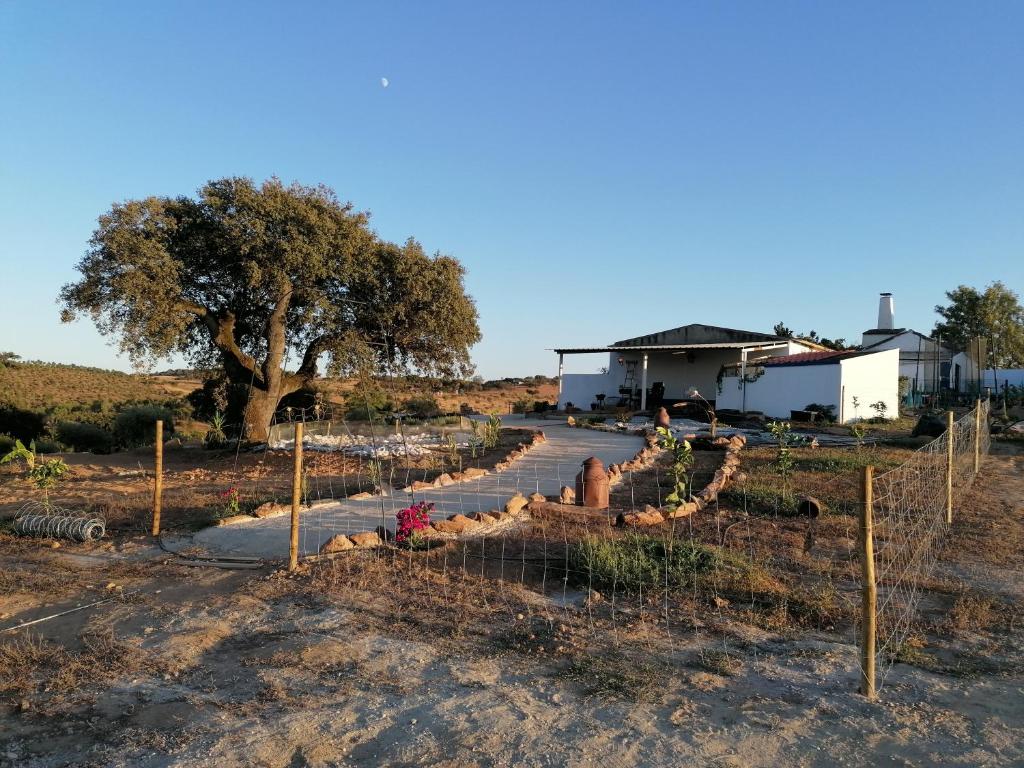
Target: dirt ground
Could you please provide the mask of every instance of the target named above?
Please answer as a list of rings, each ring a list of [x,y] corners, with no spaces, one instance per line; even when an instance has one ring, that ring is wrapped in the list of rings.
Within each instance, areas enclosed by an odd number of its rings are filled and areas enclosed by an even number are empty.
[[[309,566],[290,576],[269,564],[256,572],[183,567],[143,537],[52,549],[47,543],[0,536],[0,629],[98,601],[97,605],[0,636],[0,765],[21,766],[643,766],[1024,765],[1024,633],[1020,614],[1024,569],[1024,457],[998,443],[953,524],[908,649],[886,672],[878,704],[857,695],[857,653],[852,625],[774,626],[749,619],[754,606],[732,596],[663,606],[655,600],[596,595],[563,582],[541,584],[519,577],[516,552],[501,560],[504,580],[476,573],[471,548],[381,556],[363,553]],[[793,549],[791,560],[814,572],[814,550],[803,552],[807,522],[787,519],[736,528],[738,548]],[[834,549],[849,541],[849,519],[841,518],[822,528],[813,547]],[[709,518],[693,521],[695,529],[719,525]]]
[[[164,451],[163,530],[195,530],[215,523],[219,517],[231,515],[225,493],[235,487],[243,514],[265,502],[290,500],[294,458],[290,451],[207,450],[199,446],[168,443]],[[151,521],[154,458],[152,449],[98,455],[85,453],[60,454],[71,471],[49,495],[53,504],[74,509],[92,509],[104,514],[110,534],[119,537],[148,530]],[[443,471],[476,467],[490,470],[523,440],[528,441],[533,430],[503,428],[496,447],[474,452],[461,448],[456,459],[440,448],[427,456],[382,460],[383,482],[399,489],[416,480],[431,481]],[[306,499],[311,502],[341,498],[375,488],[368,460],[309,450],[305,453]],[[24,503],[40,495],[20,474],[18,466],[0,466],[0,521],[14,517]]]

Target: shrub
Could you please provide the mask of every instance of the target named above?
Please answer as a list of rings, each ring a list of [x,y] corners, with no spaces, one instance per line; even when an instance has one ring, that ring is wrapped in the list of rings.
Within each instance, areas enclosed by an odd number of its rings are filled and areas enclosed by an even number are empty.
[[[528,398],[523,397],[518,399],[512,403],[512,412],[518,414],[525,414],[529,412],[534,403]]]
[[[45,438],[40,438],[31,442],[34,451],[39,454],[51,454],[63,452],[64,448],[58,441]]]
[[[803,410],[810,412],[817,413],[822,421],[829,422],[836,422],[835,410],[835,406],[831,404],[826,405],[817,403],[811,403],[806,405]]]
[[[684,586],[694,584],[698,575],[713,570],[722,563],[721,553],[712,547],[689,541],[675,540],[667,541],[663,538],[635,533],[630,533],[617,538],[586,537],[570,550],[570,565],[578,580],[602,589],[613,588],[631,590]]]
[[[39,437],[44,433],[46,426],[46,416],[40,412],[19,408],[9,404],[2,404],[0,408],[0,433],[8,434],[19,440],[27,443]]]
[[[74,451],[86,451],[101,454],[109,453],[113,447],[114,437],[112,433],[101,427],[92,424],[77,422],[60,422],[56,428],[56,436],[59,441]]]
[[[406,545],[414,548],[418,546],[421,532],[430,526],[430,512],[434,509],[434,504],[421,501],[407,508],[400,510],[396,515],[397,529],[395,539],[397,543]]]
[[[164,420],[164,432],[165,436],[173,434],[174,429],[172,413],[164,407],[152,405],[141,405],[130,407],[120,412],[116,417],[114,423],[114,440],[119,447],[133,448],[152,444],[155,440],[155,421]]]
[[[344,401],[347,419],[359,421],[379,421],[394,411],[394,405],[390,398],[384,390],[376,386],[359,386],[355,389],[346,394]]]
[[[8,454],[15,448],[16,442],[15,438],[8,434],[0,434],[0,456]]]
[[[423,395],[408,399],[402,405],[402,410],[414,417],[422,419],[435,417],[441,415],[442,411],[439,405],[434,397],[429,395]]]

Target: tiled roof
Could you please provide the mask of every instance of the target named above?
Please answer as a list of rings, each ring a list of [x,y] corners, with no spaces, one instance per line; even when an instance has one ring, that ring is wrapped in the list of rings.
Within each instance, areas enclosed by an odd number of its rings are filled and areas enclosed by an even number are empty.
[[[859,351],[854,350],[842,351],[831,350],[827,351],[810,352],[769,358],[757,361],[756,365],[766,367],[775,366],[818,364],[830,364],[851,357],[859,355]]]

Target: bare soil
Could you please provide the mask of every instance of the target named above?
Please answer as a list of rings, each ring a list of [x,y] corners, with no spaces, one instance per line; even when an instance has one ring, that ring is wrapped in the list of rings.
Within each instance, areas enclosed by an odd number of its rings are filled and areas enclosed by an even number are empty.
[[[845,515],[819,520],[812,538],[808,519],[751,517],[727,508],[692,516],[686,536],[718,542],[758,563],[788,605],[763,600],[767,584],[747,597],[707,585],[689,595],[596,594],[558,574],[568,528],[550,520],[524,533],[421,552],[359,553],[285,573],[269,567],[255,573],[179,567],[144,538],[50,548],[49,543],[0,537],[0,629],[102,599],[107,602],[17,631],[0,633],[0,764],[24,766],[564,766],[647,766],[1020,765],[1024,762],[1020,725],[1024,717],[1024,632],[1019,614],[1024,580],[1024,458],[997,454],[986,458],[981,476],[957,515],[907,651],[886,670],[880,703],[871,704],[857,694],[857,649],[841,596],[829,604],[822,583],[843,584],[852,533]]]

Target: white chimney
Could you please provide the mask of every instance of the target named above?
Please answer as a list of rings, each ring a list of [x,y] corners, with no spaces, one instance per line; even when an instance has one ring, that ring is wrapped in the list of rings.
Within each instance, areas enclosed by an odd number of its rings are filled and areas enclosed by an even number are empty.
[[[877,329],[891,330],[894,329],[894,307],[892,293],[881,293],[879,303]]]

